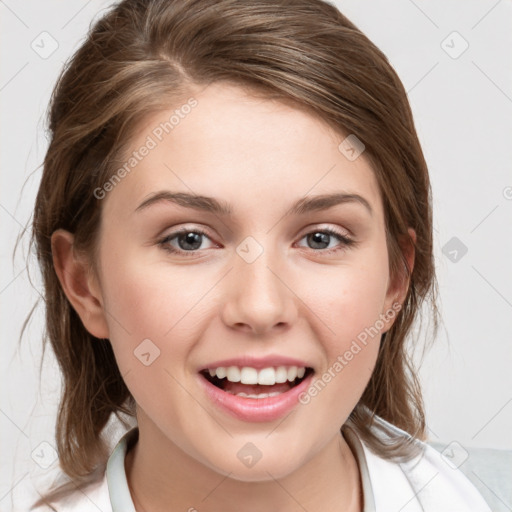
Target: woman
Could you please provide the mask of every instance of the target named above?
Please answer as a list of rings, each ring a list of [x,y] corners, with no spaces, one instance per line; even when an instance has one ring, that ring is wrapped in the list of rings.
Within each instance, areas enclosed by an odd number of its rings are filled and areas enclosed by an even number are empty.
[[[98,21],[59,79],[52,99],[50,119],[51,138],[35,208],[33,233],[45,284],[48,336],[61,368],[65,385],[57,423],[58,459],[71,484],[45,496],[47,510],[90,510],[92,501],[102,511],[219,510],[408,510],[491,510],[463,473],[452,469],[425,441],[425,421],[420,389],[406,353],[406,338],[424,300],[429,300],[435,321],[435,279],[432,250],[432,214],[428,173],[403,86],[383,54],[333,6],[319,0],[273,1],[121,1]],[[104,429],[113,412],[135,416],[137,425],[109,452]]]

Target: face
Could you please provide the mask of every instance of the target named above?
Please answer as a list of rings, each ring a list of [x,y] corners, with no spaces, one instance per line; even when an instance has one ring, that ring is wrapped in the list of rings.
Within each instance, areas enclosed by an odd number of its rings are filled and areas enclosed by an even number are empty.
[[[389,314],[395,301],[389,274],[383,208],[377,183],[365,154],[351,160],[338,147],[345,137],[310,115],[284,104],[251,96],[234,86],[214,84],[194,96],[197,102],[168,133],[157,128],[171,117],[173,109],[155,114],[141,126],[129,152],[138,151],[137,163],[102,200],[102,221],[99,235],[98,284],[109,336],[122,376],[136,401],[139,431],[163,450],[177,448],[202,465],[241,480],[254,481],[285,476],[315,457],[334,438],[361,396],[375,366],[381,334],[390,327]],[[314,202],[319,196],[338,194],[337,200]],[[185,194],[213,198],[192,203]],[[229,212],[210,209],[215,202]],[[266,392],[275,394],[266,398],[253,398]],[[255,457],[262,457],[254,466],[248,460]],[[254,397],[236,396],[245,391]]]

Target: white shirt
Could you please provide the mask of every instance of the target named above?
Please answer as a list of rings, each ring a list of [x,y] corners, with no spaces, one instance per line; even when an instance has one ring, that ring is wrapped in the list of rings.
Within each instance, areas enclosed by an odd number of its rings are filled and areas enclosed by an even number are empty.
[[[441,453],[426,443],[415,441],[423,446],[424,452],[408,463],[391,462],[374,454],[352,428],[347,427],[344,431],[345,438],[358,462],[362,482],[364,501],[364,512],[491,512],[491,509],[483,497],[462,471],[448,464]],[[52,502],[51,507],[36,508],[35,512],[89,512],[94,509],[104,512],[136,512],[133,503],[127,482],[124,463],[127,451],[138,440],[138,426],[123,435],[110,456],[102,479],[56,502]],[[383,420],[378,419],[399,435],[410,437],[407,433]]]

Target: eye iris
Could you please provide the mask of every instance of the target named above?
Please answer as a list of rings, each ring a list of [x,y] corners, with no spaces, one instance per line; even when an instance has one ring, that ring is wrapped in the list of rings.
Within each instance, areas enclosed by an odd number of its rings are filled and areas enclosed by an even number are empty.
[[[185,250],[187,249],[192,250],[196,250],[200,247],[201,243],[201,239],[202,235],[198,233],[189,232],[183,234],[178,237],[178,242],[181,249]],[[185,244],[180,243],[183,240],[185,240]],[[192,245],[192,247],[189,246]]]
[[[329,245],[329,241],[330,235],[326,233],[318,232],[316,232],[309,235],[308,236],[309,240],[312,244],[314,248],[319,248],[321,249],[326,247],[315,247],[316,244],[324,244]]]

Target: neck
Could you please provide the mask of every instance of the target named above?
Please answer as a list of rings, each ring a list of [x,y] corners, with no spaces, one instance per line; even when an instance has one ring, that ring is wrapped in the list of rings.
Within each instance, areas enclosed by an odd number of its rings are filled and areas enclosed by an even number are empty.
[[[266,481],[248,482],[232,479],[213,470],[189,456],[168,440],[165,449],[160,445],[161,437],[152,435],[143,436],[139,426],[139,440],[126,455],[125,466],[128,483],[136,512],[163,512],[169,509],[208,512],[218,511],[235,512],[243,508],[244,512],[258,512],[262,510],[272,510],[276,512],[319,512],[331,511],[358,512],[362,510],[362,488],[357,462],[341,432],[328,442],[321,450],[302,466],[279,480],[270,476]]]

